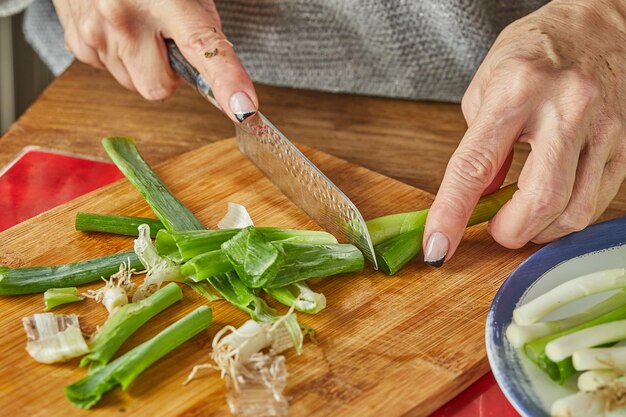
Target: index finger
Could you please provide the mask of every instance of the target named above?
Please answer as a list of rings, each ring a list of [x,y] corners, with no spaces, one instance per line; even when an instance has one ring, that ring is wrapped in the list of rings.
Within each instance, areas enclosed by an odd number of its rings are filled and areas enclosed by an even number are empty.
[[[216,100],[224,112],[235,122],[240,122],[254,114],[258,108],[258,99],[252,81],[234,51],[232,45],[226,38],[221,29],[219,19],[201,5],[195,2],[172,2],[173,7],[165,12],[161,19],[165,27],[165,36],[174,40],[184,56],[205,78],[211,87]]]
[[[487,96],[472,124],[468,129],[449,162],[441,185],[429,212],[426,223],[423,243],[424,251],[424,261],[431,266],[440,266],[453,255],[462,237],[469,218],[480,197],[492,183],[507,161],[514,143],[519,137],[530,115],[531,106],[526,102],[511,100],[503,96],[497,97],[492,93]]]

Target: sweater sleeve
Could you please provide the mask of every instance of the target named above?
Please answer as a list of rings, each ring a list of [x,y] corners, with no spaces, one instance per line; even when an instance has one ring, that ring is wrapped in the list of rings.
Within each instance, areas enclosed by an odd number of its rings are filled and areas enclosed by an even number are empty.
[[[25,9],[33,0],[0,0],[0,18],[14,15],[19,13]]]

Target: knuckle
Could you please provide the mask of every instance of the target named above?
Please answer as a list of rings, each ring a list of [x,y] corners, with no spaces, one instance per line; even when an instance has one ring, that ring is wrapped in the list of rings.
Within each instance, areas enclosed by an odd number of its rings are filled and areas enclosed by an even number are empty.
[[[541,219],[551,219],[562,213],[566,205],[568,200],[566,195],[553,189],[540,189],[531,194],[530,203],[530,208],[537,217]]]
[[[93,47],[97,47],[101,45],[102,38],[100,28],[91,20],[87,19],[79,24],[78,30],[84,43],[89,46]]]
[[[197,54],[205,54],[210,49],[219,49],[228,44],[224,36],[219,32],[214,32],[212,28],[206,27],[207,28],[195,29],[189,33],[184,41],[186,46]]]
[[[98,9],[102,17],[111,24],[116,27],[125,26],[128,18],[128,12],[124,2],[105,0],[100,0],[98,3]]]
[[[475,189],[481,190],[485,187],[489,185],[496,170],[495,162],[496,158],[493,152],[490,149],[486,148],[481,150],[471,149],[465,149],[458,151],[451,160],[451,169],[455,176]]]
[[[591,202],[580,203],[580,206],[575,208],[574,207],[566,209],[557,221],[557,230],[566,233],[582,230],[592,221],[592,217],[595,211],[595,205]]]

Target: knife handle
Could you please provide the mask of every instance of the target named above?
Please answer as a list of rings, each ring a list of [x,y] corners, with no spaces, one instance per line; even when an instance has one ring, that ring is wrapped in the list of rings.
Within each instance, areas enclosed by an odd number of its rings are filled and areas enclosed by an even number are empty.
[[[205,78],[200,74],[198,70],[189,63],[173,40],[167,38],[165,41],[171,66],[175,72],[183,78],[187,83],[196,88],[201,95],[219,109],[222,109],[217,102],[210,86]]]

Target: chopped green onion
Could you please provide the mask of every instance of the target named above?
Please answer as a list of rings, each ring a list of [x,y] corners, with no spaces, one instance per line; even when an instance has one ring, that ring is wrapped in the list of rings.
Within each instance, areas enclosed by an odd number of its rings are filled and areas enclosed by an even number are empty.
[[[236,203],[228,202],[227,207],[228,207],[226,215],[219,221],[217,225],[219,229],[223,229],[244,228],[249,226],[253,226],[254,224],[248,212],[244,206]]]
[[[279,270],[284,259],[279,249],[261,235],[254,227],[251,226],[243,229],[232,238],[222,244],[222,250],[245,285],[252,288],[259,288],[264,286],[267,282],[275,277]]]
[[[157,216],[163,223],[167,230],[173,231],[178,230],[200,230],[205,228],[200,222],[167,188],[161,180],[140,155],[133,139],[126,137],[109,137],[102,140],[103,145],[108,155],[132,184],[138,189]]]
[[[220,295],[216,294],[214,288],[210,283],[206,282],[187,282],[187,281],[183,283],[191,288],[197,293],[201,295],[210,302],[222,299]]]
[[[293,307],[298,311],[311,314],[315,314],[325,308],[326,304],[326,299],[323,294],[314,292],[307,284],[304,280],[284,287],[269,289],[263,289],[272,297],[286,306]]]
[[[281,250],[284,256],[284,261],[276,276],[267,284],[265,288],[278,288],[311,278],[320,278],[338,274],[360,271],[364,268],[364,258],[362,252],[352,244],[339,244],[317,245],[290,243],[276,243],[275,245]]]
[[[38,362],[48,364],[58,362],[64,362],[76,357],[83,355],[89,351],[88,347],[82,335],[77,315],[56,315],[52,313],[42,313],[27,317],[22,319],[27,336],[27,345],[26,349],[30,356]]]
[[[552,361],[547,355],[545,350],[548,343],[559,338],[594,326],[619,320],[626,320],[626,305],[624,305],[585,323],[579,325],[564,331],[532,341],[524,346],[524,350],[528,358],[548,374],[552,380],[556,381],[561,384],[570,376],[574,374],[576,371],[572,363],[571,357],[566,358],[557,362]]]
[[[391,276],[397,272],[422,249],[422,237],[429,208],[418,211],[394,214],[368,220],[366,224],[374,245],[375,252],[380,269]],[[512,184],[502,188],[491,194],[481,198],[477,204],[468,222],[467,227],[487,221],[493,217],[498,211],[511,197],[517,189],[517,184]]]
[[[570,334],[564,335],[551,341],[546,345],[545,350],[547,357],[554,362],[560,361],[572,356],[574,352],[584,349],[602,345],[626,340],[626,320],[619,320],[601,324],[580,330]]]
[[[48,311],[55,307],[65,304],[84,300],[84,297],[80,296],[76,287],[68,287],[64,288],[52,288],[45,291],[44,296],[45,311]]]
[[[513,319],[516,324],[521,325],[526,325],[533,324],[546,315],[566,304],[593,294],[626,287],[626,270],[623,268],[614,269],[597,272],[569,280],[519,307],[513,311]]]
[[[182,290],[174,283],[170,283],[150,296],[138,302],[127,304],[116,310],[104,323],[90,343],[90,353],[81,360],[81,366],[85,366],[91,362],[101,365],[107,364],[122,344],[138,329],[153,317],[182,298]]]
[[[221,230],[199,230],[176,232],[160,231],[157,235],[155,244],[159,255],[180,262],[188,260],[204,253],[220,249],[222,244],[235,236],[242,229],[225,229]],[[333,244],[338,242],[334,236],[326,232],[320,231],[273,228],[255,228],[266,239],[273,242],[283,241],[293,243],[322,244]]]
[[[620,377],[623,374],[610,370],[593,370],[591,371],[584,372],[578,377],[577,384],[579,391],[593,391],[606,384]]]
[[[612,411],[622,407],[626,405],[626,377],[619,377],[599,386],[595,390],[584,392],[579,392],[557,400],[553,404],[550,411],[551,417],[596,417],[613,415]]]
[[[75,228],[77,231],[94,232],[99,232],[131,236],[138,236],[138,227],[142,224],[146,224],[150,226],[151,233],[151,237],[156,237],[157,232],[165,227],[160,220],[140,217],[121,216],[78,212],[75,221]]]
[[[519,348],[532,341],[573,327],[591,320],[620,307],[626,305],[626,289],[622,289],[610,297],[592,306],[586,310],[562,319],[545,322],[539,322],[528,325],[518,325],[511,322],[506,331],[506,336],[509,341],[514,347]]]
[[[268,289],[282,287],[311,278],[325,277],[337,274],[359,271],[364,268],[364,259],[362,254],[355,246],[348,244],[316,245],[281,242],[273,244],[279,251],[284,259],[275,277],[266,282],[262,286]],[[181,273],[195,281],[197,281],[234,270],[231,262],[227,262],[220,250],[197,256],[186,263],[181,268]],[[246,281],[245,285],[252,287],[258,284]]]
[[[111,390],[118,385],[125,390],[133,380],[152,364],[183,343],[207,328],[210,324],[212,319],[211,309],[206,306],[201,306],[165,329],[151,339],[141,344],[115,360],[90,374],[73,384],[65,388],[65,395],[73,404],[81,408],[90,408],[98,402],[104,394]]]
[[[121,263],[130,260],[131,268],[138,268],[142,266],[135,254],[131,251],[73,263],[59,266],[10,268],[0,267],[0,295],[12,295],[38,293],[43,292],[51,288],[58,288],[78,286],[99,280],[103,276],[107,277],[117,272]]]
[[[201,281],[214,276],[226,273],[226,272],[233,271],[233,266],[223,250],[216,250],[196,256],[181,266],[181,274],[186,276],[195,282]]]
[[[572,358],[573,364],[576,370],[582,371],[587,370],[608,370],[612,369],[622,372],[626,371],[626,346],[612,346],[614,347],[592,348],[578,350],[573,353]]]
[[[424,231],[424,227],[422,226],[416,229],[405,232],[375,246],[374,249],[379,269],[388,275],[393,275],[397,272],[422,250],[422,240]]]

